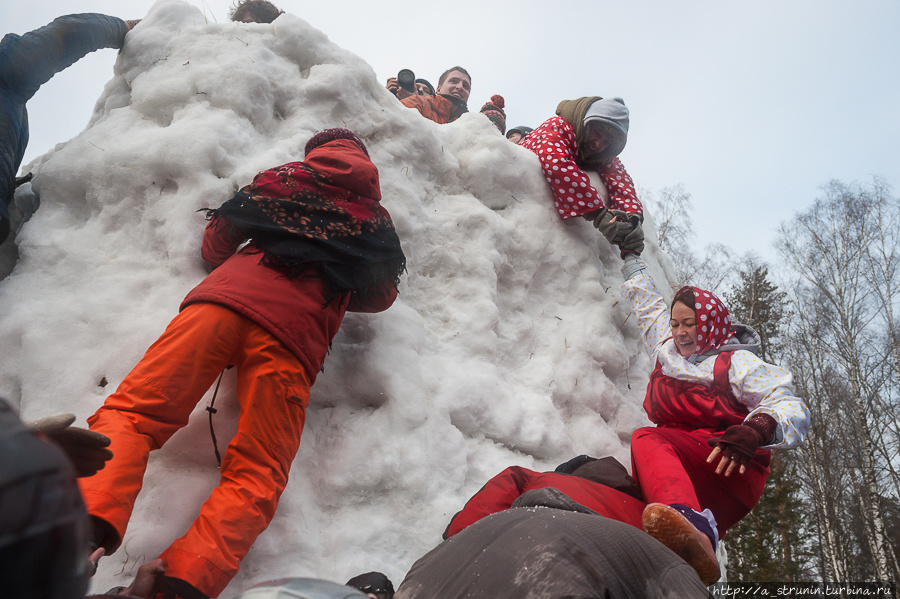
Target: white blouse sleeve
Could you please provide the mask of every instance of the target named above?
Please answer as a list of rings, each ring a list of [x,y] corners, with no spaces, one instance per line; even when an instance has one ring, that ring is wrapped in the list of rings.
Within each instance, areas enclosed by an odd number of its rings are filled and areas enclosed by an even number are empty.
[[[751,352],[743,350],[733,352],[729,376],[732,391],[737,399],[750,410],[749,418],[759,413],[766,413],[772,416],[778,423],[773,443],[762,448],[768,449],[797,447],[804,441],[809,427],[810,413],[803,400],[795,396],[791,372],[781,367],[767,363]]]
[[[645,348],[654,364],[664,342],[671,337],[671,329],[669,323],[668,310],[663,298],[649,274],[645,272],[624,282],[621,288],[622,295],[629,301],[637,319],[637,324],[641,332]]]

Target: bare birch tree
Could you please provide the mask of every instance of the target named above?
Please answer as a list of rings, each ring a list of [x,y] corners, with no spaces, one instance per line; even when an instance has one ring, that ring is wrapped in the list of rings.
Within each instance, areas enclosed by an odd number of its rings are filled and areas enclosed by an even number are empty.
[[[842,424],[847,418],[846,403],[842,401],[846,394],[826,355],[818,341],[823,335],[824,324],[830,320],[831,314],[827,306],[817,299],[817,291],[798,287],[791,288],[790,295],[795,307],[792,313],[784,346],[785,356],[790,365],[798,395],[805,398],[811,413],[811,426],[807,440],[799,449],[801,473],[808,500],[812,503],[814,524],[818,539],[817,552],[819,574],[823,580],[840,581],[849,580],[850,565],[843,539],[846,535],[843,529],[842,491],[847,485],[843,445],[845,441],[841,434]]]
[[[642,196],[647,204],[652,207],[659,245],[672,259],[676,274],[676,282],[678,286],[693,285],[716,292],[720,292],[728,278],[734,274],[734,253],[724,244],[708,244],[700,254],[694,251],[692,245],[695,235],[693,231],[691,218],[692,204],[690,194],[680,185],[664,188],[656,199],[652,193],[642,190]]]
[[[883,470],[884,462],[879,463],[875,437],[872,432],[878,393],[884,388],[878,378],[870,375],[883,368],[885,356],[876,342],[881,321],[876,290],[867,278],[870,242],[877,224],[873,209],[873,196],[868,190],[833,181],[825,189],[825,195],[810,208],[782,226],[778,247],[785,261],[823,304],[831,315],[823,324],[821,337],[816,340],[828,360],[840,368],[847,382],[852,413],[847,423],[852,425],[848,430],[859,444],[860,464],[851,474],[857,482],[866,541],[872,556],[875,578],[884,581],[899,578],[892,547],[887,543],[882,512],[879,470]],[[800,303],[799,310],[806,308]]]

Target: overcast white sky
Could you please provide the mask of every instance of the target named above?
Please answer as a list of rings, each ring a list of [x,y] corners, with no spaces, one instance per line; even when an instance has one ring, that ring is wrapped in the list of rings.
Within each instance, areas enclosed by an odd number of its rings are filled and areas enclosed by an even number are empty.
[[[896,192],[900,186],[900,163],[895,147],[900,134],[900,35],[900,2],[889,0],[778,2],[667,1],[609,2],[599,0],[558,2],[458,0],[452,4],[388,0],[335,0],[328,2],[281,0],[276,5],[307,20],[341,46],[365,58],[381,81],[405,67],[434,82],[446,67],[461,64],[474,76],[470,109],[477,110],[493,93],[501,93],[507,101],[507,124],[535,126],[553,114],[558,101],[587,95],[622,96],[632,112],[629,142],[621,157],[640,189],[653,191],[681,183],[692,196],[700,242],[724,242],[739,252],[753,249],[771,260],[770,244],[779,223],[810,204],[819,194],[819,187],[832,178],[864,182],[883,175]],[[105,50],[90,55],[46,84],[29,104],[32,134],[25,162],[83,130],[94,104],[112,73],[115,51]],[[46,0],[39,3],[3,2],[0,13],[3,31],[20,34],[43,25],[59,15],[77,12],[101,12],[127,18],[141,18],[154,3],[150,0]],[[213,21],[226,21],[230,0],[191,0]]]

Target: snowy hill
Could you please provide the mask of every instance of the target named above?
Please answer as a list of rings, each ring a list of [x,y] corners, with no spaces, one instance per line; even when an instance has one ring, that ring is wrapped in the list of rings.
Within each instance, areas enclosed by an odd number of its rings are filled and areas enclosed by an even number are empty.
[[[339,48],[301,19],[286,14],[271,25],[206,23],[199,10],[177,0],[162,0],[130,35],[86,131],[31,164],[42,205],[19,234],[20,259],[13,273],[0,283],[0,392],[17,404],[26,420],[71,410],[82,422],[99,407],[175,315],[183,296],[207,274],[198,251],[205,221],[199,209],[218,206],[262,169],[302,158],[303,145],[317,130],[345,126],[363,137],[380,172],[384,205],[393,217],[409,262],[396,304],[384,314],[348,314],[313,391],[301,448],[274,522],[258,540],[224,598],[254,583],[282,576],[315,576],[342,582],[361,571],[382,570],[398,584],[413,561],[437,544],[448,520],[489,477],[512,464],[547,470],[576,454],[613,455],[627,465],[629,433],[646,422],[640,408],[650,366],[619,290],[621,259],[584,220],[559,221],[535,155],[508,142],[483,115],[473,112],[449,125],[437,125],[398,104],[362,59]],[[205,411],[211,392],[196,409],[190,424],[151,458],[145,485],[121,551],[103,559],[92,588],[98,592],[131,579],[139,563],[154,558],[187,528],[218,477]],[[237,425],[233,373],[226,373],[217,401],[216,431],[222,451]],[[665,281],[669,262],[649,238],[645,257],[658,281]],[[656,237],[649,217],[646,236]]]

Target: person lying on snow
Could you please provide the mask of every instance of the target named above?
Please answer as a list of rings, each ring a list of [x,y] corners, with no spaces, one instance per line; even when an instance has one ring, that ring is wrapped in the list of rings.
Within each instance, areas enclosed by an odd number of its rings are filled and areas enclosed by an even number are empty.
[[[715,555],[716,542],[758,503],[768,475],[771,449],[795,448],[805,440],[811,414],[802,400],[794,395],[791,372],[763,361],[753,353],[758,349],[759,335],[748,326],[732,323],[725,305],[712,293],[693,286],[678,290],[669,311],[640,257],[630,253],[624,257],[622,295],[630,302],[653,367],[643,408],[656,427],[637,428],[631,438],[632,472],[648,505],[642,516],[643,528],[694,566],[706,584],[719,579],[720,571]]]
[[[583,455],[561,464],[552,472],[538,472],[519,466],[509,467],[489,480],[450,521],[442,536],[448,539],[479,520],[492,514],[510,508],[519,497],[529,491],[542,488],[554,488],[564,493],[573,500],[599,514],[641,528],[641,515],[645,506],[636,483],[621,464],[613,457],[595,458]]]
[[[346,311],[379,312],[393,304],[406,261],[389,214],[382,206],[378,172],[360,138],[346,129],[329,129],[314,136],[305,147],[306,159],[264,171],[217,210],[210,210],[201,253],[214,270],[186,297],[177,316],[101,408],[88,419],[90,429],[110,437],[113,457],[96,476],[82,481],[82,492],[94,524],[94,543],[111,553],[121,545],[142,481],[150,451],[161,448],[176,431],[186,425],[194,407],[222,370],[233,364],[237,369],[237,396],[240,403],[239,429],[223,456],[220,485],[209,496],[189,530],[162,553],[166,584],[179,597],[190,599],[218,596],[238,571],[241,560],[272,519],[300,442],[310,390]]]
[[[415,562],[398,588],[394,599],[461,599],[469,597],[489,597],[493,599],[519,599],[535,596],[544,599],[582,598],[663,599],[702,599],[708,596],[707,588],[687,563],[657,541],[634,526],[604,516],[574,500],[559,489],[549,486],[527,490],[505,509],[482,518],[466,527]],[[643,504],[622,493],[609,489],[610,497],[618,496]]]
[[[592,222],[610,243],[618,246],[623,252],[630,251],[640,254],[643,249],[643,208],[636,194],[633,182],[618,157],[626,145],[629,125],[629,111],[621,98],[582,97],[576,100],[564,100],[558,105],[555,117],[550,118],[519,141],[517,144],[534,152],[540,160],[542,171],[551,189],[556,208],[562,220],[580,216]],[[596,187],[589,180],[588,171],[596,171],[602,184]]]

